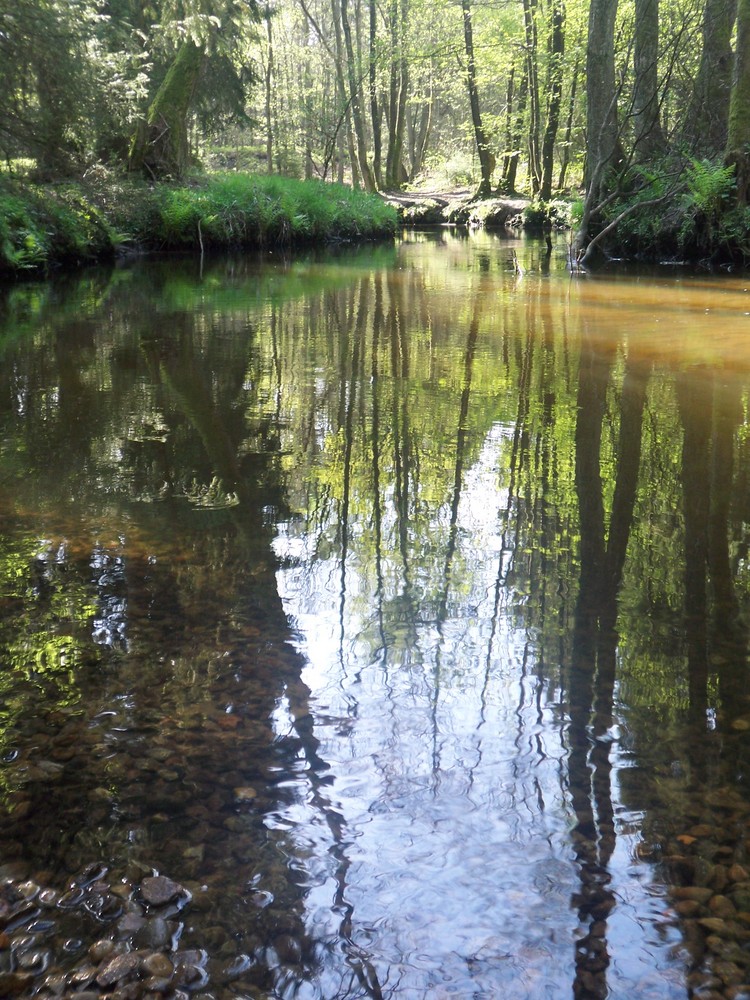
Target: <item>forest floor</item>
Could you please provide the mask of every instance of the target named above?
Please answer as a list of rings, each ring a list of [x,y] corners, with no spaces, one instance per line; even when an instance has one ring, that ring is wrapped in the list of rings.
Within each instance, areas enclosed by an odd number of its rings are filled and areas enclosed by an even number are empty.
[[[401,221],[408,226],[454,224],[475,227],[493,227],[520,224],[520,219],[530,200],[522,196],[510,197],[495,197],[477,201],[469,188],[447,191],[384,192],[384,199],[395,208]]]

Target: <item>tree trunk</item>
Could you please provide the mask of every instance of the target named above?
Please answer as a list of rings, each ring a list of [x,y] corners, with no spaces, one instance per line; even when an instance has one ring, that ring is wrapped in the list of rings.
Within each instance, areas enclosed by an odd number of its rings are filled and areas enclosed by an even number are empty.
[[[350,105],[356,143],[356,152],[360,172],[366,191],[373,192],[377,189],[367,156],[367,144],[364,123],[360,101],[360,86],[357,73],[358,63],[355,58],[351,29],[348,13],[348,0],[341,0],[340,5],[341,21],[344,37],[350,96]]]
[[[532,193],[535,197],[539,192],[541,181],[541,162],[539,148],[540,118],[540,101],[537,58],[538,52],[538,37],[536,21],[536,0],[523,0],[526,62],[527,66],[526,77],[528,82],[529,118],[528,148],[529,152],[529,171],[532,188]]]
[[[403,184],[403,171],[402,162],[408,81],[408,64],[406,59],[404,38],[408,8],[408,0],[391,0],[390,9],[391,54],[389,106],[388,110],[389,140],[386,169],[386,186],[392,190],[398,190]]]
[[[476,193],[477,197],[490,197],[492,190],[492,175],[495,165],[495,158],[490,149],[482,119],[476,75],[470,2],[466,0],[462,0],[465,49],[467,58],[466,77],[472,120],[480,166],[481,177],[479,187]]]
[[[339,0],[333,0],[332,9],[334,24],[335,48],[335,61],[338,89],[344,113],[346,138],[352,177],[352,185],[355,189],[360,187],[357,152],[354,141],[351,114],[351,104],[348,94],[343,66],[345,58],[344,45],[342,38],[341,13],[341,6]]]
[[[204,62],[204,50],[189,39],[182,44],[151,104],[146,121],[141,124],[133,141],[130,158],[130,169],[144,172],[153,178],[178,178],[184,175],[189,165],[189,149],[187,120]]]
[[[415,120],[412,124],[412,134],[410,146],[410,178],[413,179],[422,169],[431,131],[433,111],[434,107],[433,80],[430,75],[429,97],[422,103],[415,115]]]
[[[511,97],[513,81],[513,70],[511,70],[508,92],[509,96],[508,105],[508,112],[509,128],[508,143],[510,150],[504,159],[502,179],[498,188],[498,193],[509,195],[514,194],[520,153],[520,144],[522,140],[522,129],[528,94],[528,76],[525,70],[522,78],[517,97],[515,115],[512,110]]]
[[[368,75],[371,121],[373,136],[373,175],[375,183],[379,190],[383,185],[382,170],[382,144],[381,111],[379,105],[377,93],[376,53],[377,31],[377,9],[375,0],[369,0],[369,58]]]
[[[570,147],[577,89],[580,72],[580,57],[577,56],[573,72],[565,131],[562,160],[558,184],[558,189],[563,190],[567,171],[570,160]]]
[[[750,157],[747,152],[750,142],[750,0],[738,0],[737,9],[735,64],[733,80],[730,98],[726,158],[727,165],[734,165],[737,190],[737,203],[742,206],[747,204],[750,191]]]
[[[272,100],[274,65],[274,56],[271,17],[271,8],[267,5],[264,12],[266,25],[267,45],[267,58],[264,77],[265,89],[266,148],[267,170],[269,174],[273,174],[273,139],[272,116]]]
[[[660,122],[660,100],[658,86],[659,6],[659,0],[635,0],[634,73],[633,106],[636,154],[638,159],[646,161],[653,159],[665,150],[666,145]]]
[[[548,99],[547,122],[543,139],[541,157],[541,181],[539,194],[542,201],[549,201],[552,193],[552,177],[554,162],[554,147],[559,124],[562,97],[563,61],[565,45],[565,10],[563,0],[553,0],[550,16],[550,64],[548,78]]]
[[[709,157],[719,155],[725,150],[727,142],[727,127],[732,71],[732,59],[731,38],[736,8],[736,0],[706,0],[703,19],[703,41],[699,71],[695,81],[686,130],[695,155]]]
[[[618,0],[591,0],[588,25],[588,43],[586,61],[587,105],[585,186],[593,204],[598,202],[607,186],[607,171],[617,166],[622,157],[618,131],[617,110],[617,89],[615,81],[614,44],[614,29]]]
[[[44,179],[53,179],[62,177],[72,173],[73,164],[65,140],[65,127],[68,120],[65,107],[66,91],[62,80],[53,78],[48,65],[42,63],[36,67],[36,93],[39,110],[39,127],[35,130],[37,139],[36,146],[37,174]]]

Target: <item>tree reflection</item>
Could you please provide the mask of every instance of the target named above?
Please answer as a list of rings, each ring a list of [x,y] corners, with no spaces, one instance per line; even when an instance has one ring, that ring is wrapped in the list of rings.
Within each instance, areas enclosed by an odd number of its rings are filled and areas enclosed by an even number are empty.
[[[0,377],[4,433],[36,458],[36,478],[3,505],[2,520],[8,530],[27,532],[28,542],[15,558],[20,583],[40,570],[47,597],[6,610],[1,633],[7,655],[13,633],[20,634],[4,685],[16,711],[1,736],[19,762],[7,772],[2,855],[63,875],[101,857],[122,875],[157,869],[189,884],[199,876],[216,922],[236,948],[254,955],[250,979],[266,988],[313,967],[315,950],[299,920],[302,892],[286,868],[283,833],[267,836],[263,828],[305,774],[335,839],[340,822],[323,795],[327,765],[319,756],[308,705],[309,692],[300,677],[303,660],[290,646],[292,635],[276,589],[272,524],[286,512],[278,458],[279,426],[270,412],[245,413],[247,364],[256,349],[257,332],[246,316],[207,320],[199,311],[172,310],[162,316],[162,329],[138,336],[146,321],[132,308],[94,344],[91,323],[51,322],[48,335],[23,345],[28,393],[19,404],[15,384],[18,361],[4,364]],[[63,637],[67,627],[56,592],[66,600],[82,654],[73,657],[74,639],[64,637],[66,669],[51,663],[47,680],[40,681],[35,631],[28,628],[33,619]],[[42,702],[23,699],[24,673],[28,672]],[[282,706],[291,728],[281,736],[271,722]],[[251,922],[238,921],[242,909],[254,913],[256,899],[263,906]],[[196,932],[195,946],[204,947],[205,922]],[[209,494],[190,485],[218,484]],[[54,456],[51,470],[41,464],[45,455]]]
[[[615,903],[608,866],[615,844],[615,827],[612,797],[610,747],[617,659],[617,600],[633,516],[640,461],[642,425],[649,369],[637,359],[627,358],[619,402],[619,432],[613,501],[606,535],[601,466],[602,433],[616,344],[595,350],[590,338],[584,334],[580,352],[575,441],[576,451],[576,485],[580,515],[580,577],[568,684],[570,723],[569,783],[576,820],[574,845],[580,868],[581,890],[575,901],[583,933],[576,945],[576,976],[573,995],[591,1000],[608,996],[607,918]]]
[[[85,323],[48,312],[35,335],[8,349],[0,378],[4,484],[15,491],[3,500],[0,569],[6,612],[0,634],[10,666],[2,745],[38,746],[41,719],[54,735],[42,746],[62,756],[79,739],[84,762],[71,751],[57,789],[39,771],[35,788],[14,768],[2,772],[9,825],[0,842],[7,854],[61,869],[96,846],[125,866],[168,864],[172,877],[205,881],[214,890],[196,927],[217,928],[257,961],[253,989],[331,997],[422,995],[446,982],[456,994],[555,995],[568,989],[590,1000],[624,988],[616,954],[623,885],[636,869],[638,920],[657,922],[648,903],[659,879],[699,877],[685,844],[696,821],[685,790],[711,776],[741,788],[746,721],[745,648],[747,477],[747,396],[743,381],[712,365],[677,365],[618,329],[604,336],[596,284],[583,311],[547,277],[522,275],[486,246],[466,274],[456,265],[467,247],[444,237],[422,258],[416,241],[396,267],[299,269],[284,260],[261,272],[251,261],[210,265],[198,276],[160,266],[132,289],[122,275],[100,288]],[[43,801],[51,810],[31,841],[25,808],[40,814]],[[29,684],[44,703],[37,711],[28,705]]]

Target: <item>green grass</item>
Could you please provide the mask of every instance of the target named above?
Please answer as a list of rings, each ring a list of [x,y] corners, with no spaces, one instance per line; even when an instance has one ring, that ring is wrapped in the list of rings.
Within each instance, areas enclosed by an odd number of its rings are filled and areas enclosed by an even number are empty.
[[[147,184],[103,175],[85,185],[37,186],[22,181],[0,178],[0,273],[13,274],[63,264],[77,264],[110,256],[121,250],[193,250],[254,248],[270,245],[306,245],[335,241],[357,241],[389,237],[397,230],[396,212],[379,198],[338,185],[238,173],[210,175],[181,186]]]

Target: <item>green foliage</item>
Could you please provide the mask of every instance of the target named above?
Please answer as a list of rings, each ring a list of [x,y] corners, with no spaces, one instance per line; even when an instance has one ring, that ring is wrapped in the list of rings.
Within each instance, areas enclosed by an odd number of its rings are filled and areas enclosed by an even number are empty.
[[[59,261],[75,263],[102,258],[113,253],[116,241],[112,230],[99,209],[89,201],[73,186],[42,188],[5,180],[0,183],[0,273],[37,269]]]
[[[735,185],[733,168],[706,160],[693,159],[686,171],[688,208],[709,215],[717,214],[723,208],[733,192]]]
[[[525,207],[522,214],[524,228],[531,231],[544,229],[548,227],[563,229],[570,227],[572,220],[572,204],[562,200],[554,200],[548,202],[534,201]]]
[[[458,150],[446,155],[434,154],[427,159],[423,173],[415,179],[415,187],[427,187],[439,190],[451,190],[457,188],[474,188],[477,178],[477,166],[469,153],[463,150]]]
[[[744,258],[750,255],[750,242],[748,238],[750,215],[747,208],[738,205],[735,196],[735,186],[734,167],[707,160],[693,160],[686,172],[687,189],[682,202],[683,216],[679,230],[680,246],[689,253],[726,254],[734,255],[739,252]]]
[[[708,257],[722,259],[750,257],[750,212],[736,203],[734,169],[720,161],[692,159],[681,171],[678,163],[668,160],[652,166],[640,165],[632,171],[630,189],[607,208],[604,222],[611,221],[626,212],[608,241],[609,249],[618,254],[651,258],[674,256],[686,258]]]
[[[270,244],[285,245],[340,240],[356,240],[387,237],[396,231],[396,212],[380,198],[337,185],[234,173],[212,177],[185,187],[119,181],[107,174],[84,187],[73,185],[43,187],[0,180],[0,272],[14,273],[61,263],[77,263],[109,256],[128,243],[142,249],[193,249],[254,247]]]
[[[158,218],[155,226],[151,220],[149,231],[134,232],[135,237],[148,245],[174,249],[220,247],[239,247],[381,237],[392,234],[396,227],[396,212],[379,198],[341,186],[312,181],[300,181],[273,176],[263,177],[233,173],[212,177],[195,186],[176,188],[167,187],[157,188],[152,196]]]

